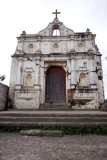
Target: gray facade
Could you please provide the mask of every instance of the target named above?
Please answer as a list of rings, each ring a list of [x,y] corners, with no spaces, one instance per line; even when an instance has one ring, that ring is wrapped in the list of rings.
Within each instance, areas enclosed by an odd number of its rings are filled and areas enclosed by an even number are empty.
[[[68,29],[65,25],[56,18],[44,29],[37,34],[26,34],[25,30],[18,38],[18,43],[16,49],[15,54],[12,55],[11,74],[10,81],[10,89],[9,94],[10,98],[13,102],[14,108],[19,109],[38,109],[42,105],[46,103],[65,103],[75,109],[98,109],[104,101],[103,75],[102,70],[101,58],[101,54],[95,42],[96,35],[92,33],[87,28],[86,32],[75,33],[72,29]],[[64,96],[65,100],[60,100]],[[56,30],[56,36],[54,33]]]

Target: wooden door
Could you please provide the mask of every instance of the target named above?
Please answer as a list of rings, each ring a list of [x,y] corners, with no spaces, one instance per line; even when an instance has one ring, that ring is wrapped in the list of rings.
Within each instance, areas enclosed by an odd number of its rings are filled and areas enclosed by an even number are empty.
[[[54,67],[49,68],[46,74],[46,97],[45,95],[46,99],[46,102],[49,103],[62,103],[66,101],[66,74],[64,70],[60,67],[58,67],[52,66]]]

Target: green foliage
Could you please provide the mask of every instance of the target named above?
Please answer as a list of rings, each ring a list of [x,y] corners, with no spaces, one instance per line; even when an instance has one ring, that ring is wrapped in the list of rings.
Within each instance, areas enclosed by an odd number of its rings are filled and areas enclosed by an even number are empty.
[[[19,132],[21,130],[35,129],[46,130],[58,130],[62,131],[63,135],[79,135],[90,134],[103,135],[107,135],[107,126],[98,126],[90,127],[86,126],[74,127],[61,126],[51,127],[47,126],[35,127],[27,127],[11,126],[0,126],[0,132]],[[42,132],[37,135],[39,136],[44,136]]]
[[[41,131],[38,135],[38,136],[43,137],[44,135]]]
[[[70,104],[71,108],[73,106],[75,106],[75,101],[73,99],[71,102],[70,100]]]
[[[19,132],[20,128],[19,126],[13,127],[15,126],[9,126],[5,125],[7,126],[0,126],[0,132],[17,132],[15,133]]]

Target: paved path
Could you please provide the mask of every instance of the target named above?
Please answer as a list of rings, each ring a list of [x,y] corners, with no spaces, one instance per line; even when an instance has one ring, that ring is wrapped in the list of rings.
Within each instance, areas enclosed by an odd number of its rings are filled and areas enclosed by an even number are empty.
[[[17,133],[0,133],[0,160],[107,160],[107,136],[100,136],[92,135],[80,136],[76,135],[72,136],[65,136],[60,138],[56,137],[44,137],[22,136]]]

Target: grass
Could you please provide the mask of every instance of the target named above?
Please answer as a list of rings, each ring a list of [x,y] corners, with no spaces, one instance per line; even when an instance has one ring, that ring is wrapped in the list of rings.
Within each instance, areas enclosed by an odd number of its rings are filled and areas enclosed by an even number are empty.
[[[20,132],[20,130],[36,129],[47,130],[58,130],[62,131],[63,135],[78,135],[82,134],[80,135],[88,134],[103,135],[107,135],[107,127],[103,126],[91,127],[65,127],[61,126],[51,127],[46,126],[40,127],[35,127],[31,128],[33,127],[28,127],[14,126],[10,126],[6,125],[8,126],[0,126],[0,132],[16,132],[14,133]]]

